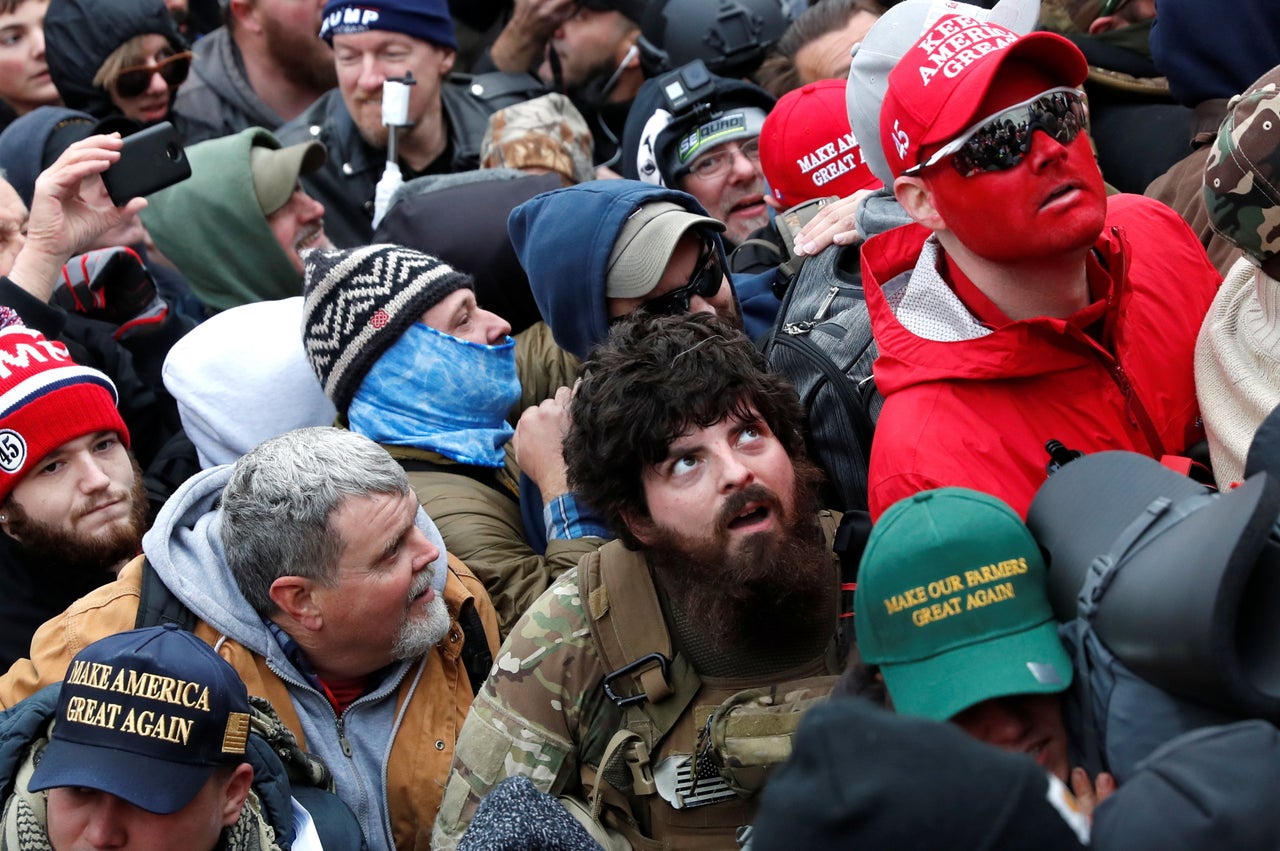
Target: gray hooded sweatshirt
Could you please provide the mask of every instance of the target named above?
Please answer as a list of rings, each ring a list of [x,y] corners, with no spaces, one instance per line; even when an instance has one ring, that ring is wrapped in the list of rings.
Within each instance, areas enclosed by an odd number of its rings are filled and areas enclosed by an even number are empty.
[[[338,717],[327,699],[294,664],[266,624],[241,594],[226,564],[220,533],[222,514],[216,505],[233,467],[226,465],[207,469],[188,480],[167,502],[143,541],[143,551],[168,589],[202,620],[266,660],[268,667],[287,684],[310,751],[322,758],[335,777],[338,794],[356,815],[371,851],[395,851],[387,806],[385,770],[399,720],[395,711],[397,694],[407,676],[409,692],[428,685],[418,681],[423,669],[420,659],[398,662],[385,669],[381,684],[355,701]],[[416,524],[441,552],[432,567],[437,593],[442,593],[447,574],[447,557],[443,540],[427,514],[419,508]]]

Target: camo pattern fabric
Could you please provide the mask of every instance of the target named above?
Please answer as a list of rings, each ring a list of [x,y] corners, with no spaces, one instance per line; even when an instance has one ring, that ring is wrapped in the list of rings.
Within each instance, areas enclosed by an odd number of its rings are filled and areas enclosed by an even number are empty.
[[[432,849],[455,849],[482,797],[507,776],[527,776],[539,791],[581,798],[578,754],[602,753],[607,736],[617,729],[620,717],[605,721],[601,713],[614,711],[598,686],[605,672],[591,640],[589,624],[574,568],[566,572],[537,600],[511,632],[500,651],[488,679],[474,701],[459,736],[454,759],[432,838]]]
[[[481,143],[481,168],[507,167],[516,169],[541,168],[560,174],[568,186],[595,178],[592,163],[593,139],[584,118],[574,105],[562,94],[550,93],[497,111],[489,118],[489,127]]]
[[[279,757],[292,783],[310,786],[336,793],[333,776],[323,761],[300,746],[295,735],[281,720],[269,700],[258,695],[249,695],[251,730],[263,739]]]
[[[1263,263],[1280,253],[1280,99],[1280,66],[1259,79],[1249,91],[1232,99],[1227,116],[1211,149],[1205,168],[1204,197],[1212,228],[1259,263]]]

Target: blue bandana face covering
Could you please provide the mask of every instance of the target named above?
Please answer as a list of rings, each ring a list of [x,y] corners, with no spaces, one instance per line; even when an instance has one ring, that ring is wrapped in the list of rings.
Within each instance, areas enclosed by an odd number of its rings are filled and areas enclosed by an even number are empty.
[[[347,412],[350,429],[377,442],[434,451],[460,463],[497,468],[504,464],[503,447],[515,430],[504,420],[521,395],[515,360],[515,342],[508,336],[503,344],[493,346],[474,343],[445,334],[418,322],[411,326],[375,363],[355,394]]]

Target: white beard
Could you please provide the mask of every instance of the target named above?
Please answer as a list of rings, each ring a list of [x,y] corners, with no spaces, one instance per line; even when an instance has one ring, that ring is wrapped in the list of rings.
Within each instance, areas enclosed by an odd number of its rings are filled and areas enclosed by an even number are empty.
[[[428,604],[425,616],[417,619],[408,619],[402,628],[392,649],[393,658],[399,660],[414,658],[422,655],[442,640],[448,634],[451,624],[448,610],[441,596],[437,594]]]

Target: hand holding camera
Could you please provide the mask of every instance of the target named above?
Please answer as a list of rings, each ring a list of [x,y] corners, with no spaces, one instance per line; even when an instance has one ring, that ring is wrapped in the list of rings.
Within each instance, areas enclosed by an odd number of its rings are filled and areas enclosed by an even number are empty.
[[[36,180],[27,228],[26,241],[8,274],[12,282],[43,301],[50,301],[63,266],[71,256],[89,249],[101,235],[127,222],[146,206],[145,195],[190,176],[190,167],[170,124],[165,122],[122,139],[118,134],[93,135],[71,145]],[[116,190],[103,192],[108,170],[115,172],[109,180]]]

